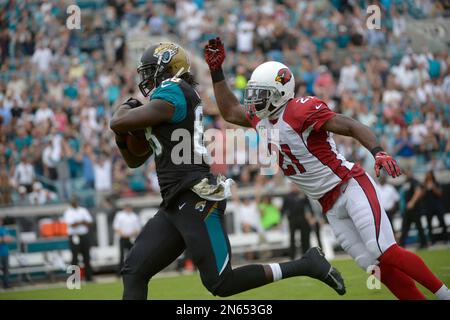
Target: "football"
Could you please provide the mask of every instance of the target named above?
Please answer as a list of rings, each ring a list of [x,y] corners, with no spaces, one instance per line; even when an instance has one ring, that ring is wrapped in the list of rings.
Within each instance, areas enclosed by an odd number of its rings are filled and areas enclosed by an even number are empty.
[[[128,149],[133,155],[138,156],[142,156],[149,152],[150,149],[151,151],[151,147],[149,143],[146,138],[145,131],[143,130],[137,130],[139,131],[135,131],[129,132],[129,133],[126,139]]]

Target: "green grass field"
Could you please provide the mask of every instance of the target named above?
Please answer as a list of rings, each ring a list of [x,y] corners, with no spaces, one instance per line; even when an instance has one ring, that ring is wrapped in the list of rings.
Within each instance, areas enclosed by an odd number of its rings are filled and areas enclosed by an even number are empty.
[[[280,299],[310,299],[314,300],[321,299],[364,299],[368,300],[383,299],[394,299],[393,295],[383,286],[378,290],[368,290],[366,284],[368,276],[351,260],[337,260],[332,263],[340,270],[346,282],[347,294],[342,297],[338,296],[335,292],[320,282],[306,277],[300,277],[284,280],[230,297],[229,299],[269,300]],[[104,283],[84,284],[80,290],[71,290],[64,288],[37,289],[25,291],[14,291],[0,293],[0,300],[11,299],[28,299],[32,300],[49,299],[63,300],[68,299],[120,299],[122,291],[121,281],[111,283]],[[202,285],[198,275],[161,278],[152,279],[149,291],[149,298],[156,299],[191,300],[204,299],[220,299],[211,295]],[[446,284],[450,286],[450,248],[428,251],[418,251],[419,255],[425,260],[428,265]],[[434,299],[434,296],[425,289],[419,286],[428,298]]]

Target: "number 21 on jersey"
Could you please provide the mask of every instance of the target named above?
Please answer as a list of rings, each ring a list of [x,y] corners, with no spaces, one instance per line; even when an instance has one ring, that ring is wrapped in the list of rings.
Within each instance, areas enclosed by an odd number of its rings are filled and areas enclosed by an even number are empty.
[[[283,171],[285,176],[291,176],[296,174],[300,174],[306,172],[305,168],[293,154],[288,144],[281,144],[279,149],[274,143],[269,143],[268,149],[270,153],[273,151],[277,153],[279,166]],[[292,164],[288,163],[285,159],[289,159]]]

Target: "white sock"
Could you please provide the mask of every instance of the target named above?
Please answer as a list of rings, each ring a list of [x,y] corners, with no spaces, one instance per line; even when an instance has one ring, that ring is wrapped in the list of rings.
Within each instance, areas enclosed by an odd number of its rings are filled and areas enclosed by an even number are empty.
[[[439,290],[435,292],[436,297],[440,300],[450,300],[450,290],[445,286],[447,285],[443,285]]]
[[[273,277],[273,282],[277,281],[282,279],[282,272],[279,264],[277,263],[276,263],[269,264],[269,265],[272,271]]]

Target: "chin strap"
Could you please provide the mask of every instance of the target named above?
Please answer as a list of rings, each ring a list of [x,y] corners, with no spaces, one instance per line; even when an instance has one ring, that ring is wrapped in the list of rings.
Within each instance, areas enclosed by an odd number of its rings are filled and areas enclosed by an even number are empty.
[[[184,67],[181,67],[178,71],[173,77],[173,78],[177,78],[181,75],[184,70]]]
[[[271,120],[276,119],[277,119],[284,109],[286,107],[287,103],[287,101],[285,104],[280,107],[271,114],[270,114],[268,118]]]

